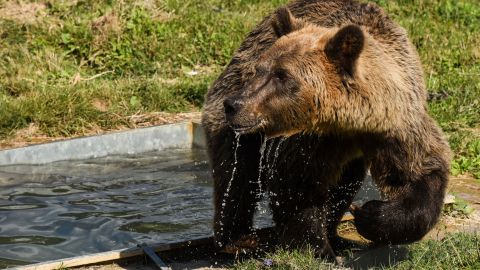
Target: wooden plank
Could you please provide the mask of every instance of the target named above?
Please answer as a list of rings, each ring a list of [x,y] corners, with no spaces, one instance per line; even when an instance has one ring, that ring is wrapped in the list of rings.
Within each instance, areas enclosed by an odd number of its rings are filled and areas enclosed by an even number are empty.
[[[20,270],[48,270],[60,268],[72,267],[98,263],[117,260],[119,259],[132,257],[142,255],[142,250],[138,248],[130,248],[128,249],[116,250],[112,251],[80,256],[76,257],[63,259],[44,262],[15,268]]]
[[[60,268],[83,266],[87,265],[100,263],[122,259],[130,258],[143,255],[142,249],[138,247],[129,248],[87,255],[84,255],[76,257],[57,260],[44,262],[30,265],[22,266],[13,269],[24,270],[48,270]],[[207,244],[213,244],[213,237],[208,237],[206,238],[202,238],[170,244],[158,244],[148,245],[156,252],[164,251]]]

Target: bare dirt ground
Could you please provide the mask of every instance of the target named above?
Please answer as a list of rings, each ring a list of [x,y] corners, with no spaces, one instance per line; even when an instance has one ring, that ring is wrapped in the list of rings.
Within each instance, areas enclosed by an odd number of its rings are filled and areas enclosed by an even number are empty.
[[[34,24],[44,16],[46,5],[42,3],[23,3],[23,1],[6,1],[4,4],[0,3],[0,18],[9,19],[24,24]]]
[[[448,215],[444,216],[442,222],[437,226],[437,230],[443,230],[447,232],[453,231],[474,232],[480,232],[480,180],[474,178],[470,176],[451,176],[447,192],[454,195],[457,201],[462,199],[473,211],[467,216],[461,217],[453,217]],[[428,235],[432,236],[436,232],[432,232]],[[442,226],[444,228],[438,228]]]

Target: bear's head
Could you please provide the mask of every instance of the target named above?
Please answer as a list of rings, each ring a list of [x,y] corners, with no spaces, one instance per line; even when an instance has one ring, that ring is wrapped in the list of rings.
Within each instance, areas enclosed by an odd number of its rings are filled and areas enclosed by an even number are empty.
[[[244,134],[248,133],[263,132],[269,137],[292,135],[301,132],[310,132],[334,128],[339,119],[335,119],[335,111],[337,105],[353,85],[357,70],[357,60],[362,52],[364,44],[364,32],[359,26],[349,25],[333,28],[323,28],[306,22],[293,16],[287,8],[279,8],[272,18],[272,28],[277,38],[271,47],[265,51],[255,63],[255,72],[240,92],[224,99],[224,108],[227,122],[236,132]]]

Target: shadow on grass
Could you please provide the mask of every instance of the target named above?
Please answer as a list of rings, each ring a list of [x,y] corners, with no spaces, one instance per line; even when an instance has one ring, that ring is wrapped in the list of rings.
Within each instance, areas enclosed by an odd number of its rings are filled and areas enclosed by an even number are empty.
[[[386,268],[395,265],[408,258],[408,248],[405,246],[400,246],[397,245],[393,246],[387,246],[364,250],[350,255],[352,256],[344,262],[345,267],[356,269]]]

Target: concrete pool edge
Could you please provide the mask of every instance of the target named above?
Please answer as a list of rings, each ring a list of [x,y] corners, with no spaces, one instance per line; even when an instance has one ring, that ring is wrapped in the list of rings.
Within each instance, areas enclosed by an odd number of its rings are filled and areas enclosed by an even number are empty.
[[[0,166],[25,164],[32,165],[51,163],[58,161],[87,159],[103,157],[111,155],[115,155],[136,154],[155,151],[159,151],[170,148],[187,148],[198,147],[203,148],[205,145],[205,139],[202,127],[198,122],[183,122],[182,123],[168,124],[150,127],[110,133],[94,136],[90,136],[64,140],[4,150],[0,151]]]

